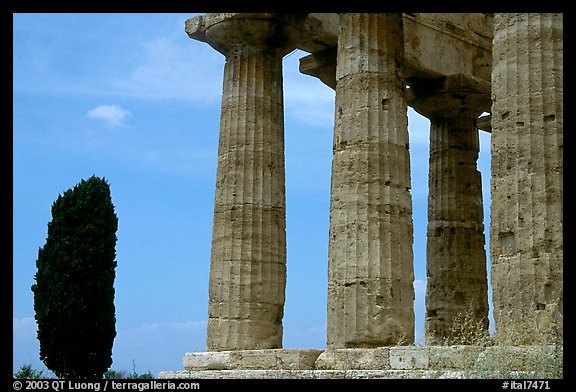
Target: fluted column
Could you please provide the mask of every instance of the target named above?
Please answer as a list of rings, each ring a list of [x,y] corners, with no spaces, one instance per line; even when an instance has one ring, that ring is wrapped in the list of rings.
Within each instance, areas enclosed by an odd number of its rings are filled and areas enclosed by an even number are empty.
[[[524,331],[526,336],[535,336],[535,331],[547,311],[561,326],[563,310],[563,72],[563,14],[547,14],[505,13],[494,15],[493,67],[492,78],[492,171],[491,192],[492,196],[490,246],[491,254],[494,313],[497,334],[511,330]]]
[[[479,149],[479,138],[476,120],[480,114],[490,108],[489,86],[483,86],[484,93],[474,89],[474,82],[462,76],[451,76],[443,80],[439,88],[416,86],[412,89],[419,95],[411,104],[419,113],[429,118],[431,123],[430,133],[429,183],[426,261],[427,278],[425,332],[426,344],[442,344],[446,339],[463,338],[455,335],[455,320],[458,316],[463,322],[464,316],[483,326],[484,330],[488,331],[488,295],[481,174],[477,169]]]
[[[329,348],[352,347],[373,347],[413,341],[414,325],[413,301],[414,297],[412,204],[410,190],[410,169],[406,106],[401,66],[404,60],[402,14],[342,14],[338,45],[334,148],[332,171],[329,250],[327,335]]]
[[[290,24],[268,14],[237,14],[237,17],[225,17],[206,27],[203,39],[226,56],[223,84],[223,88],[210,271],[207,346],[208,351],[278,348],[282,347],[282,322],[285,296],[286,274],[285,191],[282,56],[295,47],[299,35],[297,29]]]

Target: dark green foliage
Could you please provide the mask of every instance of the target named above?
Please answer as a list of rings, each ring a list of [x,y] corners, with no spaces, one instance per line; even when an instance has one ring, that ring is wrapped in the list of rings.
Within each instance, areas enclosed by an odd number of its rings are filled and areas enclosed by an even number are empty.
[[[104,373],[103,379],[152,379],[154,378],[151,372],[149,371],[146,373],[139,374],[136,371],[135,361],[133,359],[133,370],[131,374],[129,374],[125,371],[120,371],[110,370]]]
[[[124,379],[126,375],[126,373],[125,371],[107,370],[103,375],[103,379]]]
[[[25,364],[27,365],[22,365],[19,370],[15,373],[13,374],[13,378],[18,379],[41,379],[45,378],[43,372],[44,371],[33,369],[31,364]]]
[[[72,189],[68,190],[52,204],[52,221],[48,223],[48,235],[45,245],[38,251],[36,282],[33,286],[35,316],[38,326],[38,339],[40,343],[40,360],[60,378],[101,378],[112,363],[112,347],[116,332],[115,326],[114,285],[116,262],[115,258],[116,234],[118,222],[111,199],[109,186],[105,179],[92,176],[87,180],[83,180]]]
[[[109,370],[104,374],[104,378],[119,380],[150,380],[155,377],[149,372],[140,374],[134,373],[129,374],[124,371]]]
[[[154,378],[150,371],[146,372],[148,373],[137,374],[139,373],[133,373],[126,376],[126,379],[152,379]]]
[[[106,379],[152,379],[154,378],[151,372],[149,371],[146,373],[139,374],[134,372],[130,374],[129,374],[125,371],[121,371],[109,370],[104,374],[103,378]]]

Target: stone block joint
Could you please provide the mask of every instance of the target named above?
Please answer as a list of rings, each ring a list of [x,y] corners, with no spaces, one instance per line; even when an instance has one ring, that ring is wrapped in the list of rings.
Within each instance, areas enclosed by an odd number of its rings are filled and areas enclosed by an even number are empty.
[[[533,344],[543,328],[553,328],[552,335],[563,337],[563,14],[541,13],[474,14],[252,13],[211,13],[186,20],[186,32],[191,38],[207,43],[225,56],[210,273],[207,353],[191,353],[184,358],[190,371],[233,372],[239,370],[265,374],[267,366],[284,375],[343,377],[350,374],[369,377],[386,377],[408,371],[424,374],[441,361],[446,350],[436,345],[452,337],[455,318],[468,313],[487,330],[488,301],[482,182],[476,163],[479,152],[478,128],[491,132],[490,274],[497,336],[514,327],[527,330],[518,344]],[[286,279],[286,226],[282,57],[296,48],[311,53],[300,61],[301,72],[318,78],[336,91],[328,250],[327,350],[281,351]],[[409,105],[430,120],[430,140],[427,245],[426,344],[424,348],[397,347],[414,341],[414,260],[409,138],[406,110]],[[454,349],[455,358],[468,358],[469,348]]]

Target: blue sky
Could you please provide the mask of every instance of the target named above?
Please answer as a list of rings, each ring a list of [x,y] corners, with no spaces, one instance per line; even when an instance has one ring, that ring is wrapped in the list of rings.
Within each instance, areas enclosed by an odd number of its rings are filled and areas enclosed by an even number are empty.
[[[108,180],[119,221],[115,300],[117,320],[112,369],[142,372],[182,369],[182,356],[189,351],[205,351],[208,293],[208,280],[220,106],[224,57],[206,44],[192,40],[184,32],[184,21],[195,14],[13,14],[13,370],[27,363],[45,370],[39,359],[31,289],[38,249],[45,244],[51,205],[58,195],[94,174]],[[325,348],[330,173],[332,152],[334,92],[317,79],[298,73],[298,59],[306,54],[297,50],[284,59],[286,188],[287,216],[287,282],[283,345],[287,348]],[[409,109],[409,123],[413,196],[416,339],[422,343],[424,316],[429,121]],[[490,135],[482,132],[479,168],[482,172],[486,229],[489,216]]]

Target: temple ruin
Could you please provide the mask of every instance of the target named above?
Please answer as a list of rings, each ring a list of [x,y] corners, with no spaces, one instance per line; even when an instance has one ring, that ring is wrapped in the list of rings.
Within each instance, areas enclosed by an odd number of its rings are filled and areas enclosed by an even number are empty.
[[[341,356],[356,358],[356,369],[410,369],[407,364],[424,370],[433,360],[434,347],[450,336],[453,319],[467,311],[488,330],[488,277],[485,244],[481,175],[476,166],[480,131],[492,133],[490,244],[492,297],[497,332],[503,324],[536,330],[543,311],[554,309],[553,317],[562,325],[563,293],[563,14],[401,13],[293,13],[210,13],[186,20],[186,33],[192,38],[206,43],[225,56],[209,288],[209,311],[206,353],[187,353],[183,361],[189,375],[166,372],[163,377],[202,377],[201,371],[229,369],[265,369],[338,370]],[[300,71],[335,89],[335,112],[330,207],[327,304],[327,350],[282,350],[282,324],[286,279],[286,228],[282,58],[296,48],[310,54],[300,59]],[[407,106],[430,119],[430,157],[426,267],[427,271],[425,347],[402,347],[414,343],[413,234]]]

